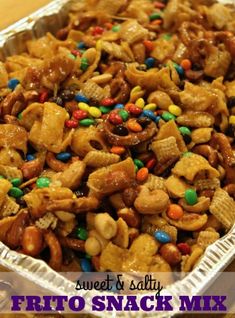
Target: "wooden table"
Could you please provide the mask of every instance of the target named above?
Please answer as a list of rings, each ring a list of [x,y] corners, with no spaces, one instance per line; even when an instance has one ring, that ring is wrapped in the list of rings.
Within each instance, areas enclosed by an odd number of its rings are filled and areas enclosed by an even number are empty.
[[[0,30],[3,29],[9,25],[26,16],[43,6],[52,1],[48,0],[26,0],[22,1],[16,0],[0,0]],[[235,272],[235,260],[229,267],[229,271],[231,272]],[[235,317],[235,315],[227,314],[229,315],[223,316],[220,315],[216,318],[223,317],[230,318]],[[200,315],[201,318],[203,316],[201,315]],[[195,316],[195,317],[199,317],[200,316]],[[190,317],[192,317],[191,314]]]

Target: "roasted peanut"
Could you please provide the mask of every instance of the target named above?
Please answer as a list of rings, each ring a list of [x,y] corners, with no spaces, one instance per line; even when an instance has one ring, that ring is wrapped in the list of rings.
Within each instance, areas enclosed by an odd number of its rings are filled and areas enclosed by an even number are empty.
[[[141,220],[140,216],[134,209],[130,208],[126,208],[119,210],[117,213],[117,215],[125,221],[128,225],[129,226],[135,228],[139,228]]]
[[[30,226],[26,227],[23,233],[22,241],[22,245],[23,251],[27,254],[31,256],[36,256],[42,251],[43,247],[43,236],[42,231],[35,226]]]
[[[155,190],[151,191],[147,188],[148,187],[142,186],[139,194],[137,198],[134,203],[134,205],[138,212],[142,214],[157,214],[161,213],[166,210],[169,204],[169,197],[166,192],[165,192],[161,190]]]
[[[138,190],[135,188],[128,188],[123,191],[122,196],[123,200],[127,207],[131,207],[133,204],[138,195]]]
[[[90,237],[86,240],[85,245],[85,250],[88,255],[93,256],[99,255],[101,251],[101,246],[98,240],[94,237]]]
[[[113,218],[107,213],[99,213],[101,214],[97,214],[95,218],[95,227],[96,229],[99,233],[101,235],[106,239],[108,239],[108,240],[112,238],[116,235],[117,231],[117,225]]]
[[[106,247],[109,242],[108,240],[103,237],[103,236],[99,234],[97,230],[94,229],[94,230],[89,231],[89,237],[93,237],[96,238],[99,242],[101,246],[102,251],[105,247]]]
[[[112,195],[109,198],[109,200],[112,206],[117,210],[125,208],[125,204],[123,200],[123,197],[121,193],[116,193]]]
[[[182,257],[180,252],[176,245],[175,245],[171,243],[167,243],[162,246],[159,251],[160,255],[171,265],[173,266],[178,264],[181,260]]]

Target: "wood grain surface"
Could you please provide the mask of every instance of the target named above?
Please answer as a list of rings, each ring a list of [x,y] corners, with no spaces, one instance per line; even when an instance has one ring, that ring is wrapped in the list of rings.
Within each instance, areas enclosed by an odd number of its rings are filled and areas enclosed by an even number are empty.
[[[31,13],[35,11],[44,5],[45,5],[52,1],[50,0],[0,0],[0,30],[1,30],[20,19],[27,16]],[[234,272],[235,272],[235,260],[229,267],[229,271]],[[217,317],[223,317],[230,318],[235,317],[235,315],[228,314],[224,316],[220,315],[215,315],[216,318]],[[202,315],[195,315],[197,316],[190,315],[190,317],[202,317]],[[0,314],[0,318],[5,318],[5,315]],[[234,276],[234,282],[230,282],[235,284],[235,274]],[[184,318],[189,317],[189,315],[185,315]],[[215,316],[211,313],[211,318],[212,318],[212,315]],[[15,315],[11,316],[12,317]]]

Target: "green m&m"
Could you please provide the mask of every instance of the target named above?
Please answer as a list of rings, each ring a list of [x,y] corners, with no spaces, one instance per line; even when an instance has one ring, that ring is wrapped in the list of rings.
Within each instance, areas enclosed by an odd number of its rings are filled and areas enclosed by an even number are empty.
[[[23,192],[22,190],[16,187],[12,187],[9,191],[10,192],[8,192],[11,197],[18,198],[22,197],[24,193]]]
[[[49,186],[51,182],[49,178],[45,177],[41,177],[37,179],[36,184],[38,188],[42,188],[49,187]]]
[[[185,191],[185,195],[184,196],[187,203],[187,204],[191,205],[195,205],[198,201],[198,199],[196,191],[193,189],[188,189]]]

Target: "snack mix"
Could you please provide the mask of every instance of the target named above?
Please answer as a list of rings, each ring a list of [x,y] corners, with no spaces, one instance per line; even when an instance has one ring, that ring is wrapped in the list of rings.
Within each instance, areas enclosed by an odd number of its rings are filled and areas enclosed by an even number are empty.
[[[229,231],[235,222],[235,33],[235,12],[233,7],[208,0],[173,0],[160,2],[144,0],[88,0],[75,2],[72,6],[66,26],[53,35],[48,33],[41,38],[27,41],[25,53],[7,57],[0,66],[0,240],[13,250],[43,260],[57,271],[167,272],[171,276],[173,272],[190,272],[199,262],[207,247]]]

